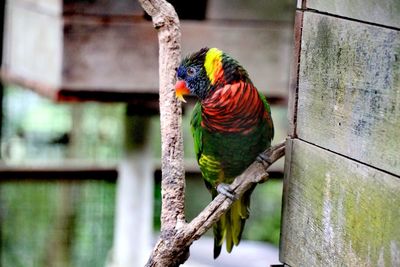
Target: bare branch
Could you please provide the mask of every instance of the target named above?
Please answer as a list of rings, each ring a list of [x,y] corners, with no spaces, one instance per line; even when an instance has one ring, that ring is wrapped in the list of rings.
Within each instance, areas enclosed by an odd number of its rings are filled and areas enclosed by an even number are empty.
[[[179,64],[181,57],[180,40],[181,36],[179,20],[174,8],[171,4],[164,0],[138,0],[145,10],[152,18],[154,27],[158,30],[159,48],[159,65],[160,115],[162,147],[162,201],[161,230],[165,233],[170,232],[170,234],[174,232],[177,224],[185,221],[184,214],[184,188],[185,190],[183,155],[183,141],[181,129],[181,103],[176,99],[174,91],[175,71]]]

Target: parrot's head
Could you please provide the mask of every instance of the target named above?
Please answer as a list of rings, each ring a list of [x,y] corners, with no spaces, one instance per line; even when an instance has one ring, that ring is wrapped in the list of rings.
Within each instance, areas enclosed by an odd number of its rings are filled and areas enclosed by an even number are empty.
[[[215,88],[223,87],[224,85],[234,83],[240,81],[245,81],[249,80],[247,72],[244,69],[237,61],[217,48],[203,48],[198,51],[190,55],[183,59],[180,65],[177,69],[177,82],[175,86],[176,94],[177,98],[185,102],[183,95],[192,95],[197,96],[200,100],[204,100]]]
[[[180,65],[177,69],[176,73],[177,77],[177,81],[175,86],[176,94],[177,98],[185,103],[183,96],[186,95],[192,95],[196,96],[201,99],[204,99],[210,89],[210,81],[207,75],[206,69],[204,65],[206,58],[207,53],[210,49],[206,48],[202,48],[202,49],[194,53],[183,59]]]

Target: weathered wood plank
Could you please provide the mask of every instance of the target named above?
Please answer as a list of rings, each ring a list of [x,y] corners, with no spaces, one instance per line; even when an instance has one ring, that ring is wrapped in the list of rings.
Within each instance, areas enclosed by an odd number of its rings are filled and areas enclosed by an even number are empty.
[[[266,1],[254,0],[208,0],[206,17],[207,19],[244,20],[258,20],[281,21],[292,22],[295,9],[295,3],[291,0],[270,0]]]
[[[105,91],[113,90],[117,91],[158,92],[158,69],[156,33],[149,22],[125,23],[106,25],[90,24],[71,22],[64,30],[64,45],[63,87],[72,90],[83,88],[90,90]],[[229,24],[217,24],[205,22],[182,22],[182,46],[184,55],[206,46],[213,47],[218,47],[232,54],[246,67],[256,85],[262,92],[271,97],[285,97],[287,93],[290,46],[291,30],[289,26],[274,26],[262,23],[256,26],[237,23]]]
[[[157,36],[150,22],[128,23],[114,23],[106,25],[84,21],[71,20],[64,26],[63,75],[62,87],[68,90],[74,90],[83,89],[97,91],[107,91],[111,90],[118,91],[158,92],[158,49]]]
[[[383,25],[400,28],[400,1],[396,0],[386,0],[382,1],[370,0],[338,0],[334,1],[318,0],[307,0],[303,2],[303,8],[308,8],[315,9],[322,12],[325,12],[337,15],[351,18],[363,21],[366,21]]]
[[[286,160],[285,187],[280,261],[292,266],[400,266],[400,179],[375,169],[298,140],[293,140],[286,155],[290,155]]]
[[[89,1],[83,0],[70,0],[66,1],[60,0],[7,0],[8,4],[12,5],[16,5],[22,8],[30,9],[30,10],[45,14],[58,15],[64,14],[65,15],[72,15],[74,14],[98,16],[143,16],[144,12],[140,5],[137,1],[125,0],[120,0],[116,1],[110,0],[93,0]]]
[[[126,0],[117,0],[119,1],[111,0],[93,0],[89,1],[75,0],[69,0],[67,1],[63,1],[62,7],[64,15],[72,15],[79,14],[84,15],[107,16],[144,16],[144,11],[141,7],[138,1]]]
[[[39,163],[31,163],[30,165],[22,164],[17,165],[3,164],[5,163],[0,164],[0,183],[11,181],[41,181],[74,180],[102,180],[115,181],[117,177],[117,164],[113,163],[105,165],[97,165],[89,162],[63,161],[65,162],[44,165]]]
[[[294,43],[292,55],[290,71],[289,90],[288,109],[288,113],[289,129],[288,134],[293,137],[296,137],[297,111],[298,93],[299,71],[300,57],[301,47],[301,43],[303,23],[303,15],[304,13],[300,11],[296,11],[295,17],[294,28]]]
[[[317,14],[306,12],[304,14],[299,79],[297,130],[298,137],[307,141],[395,174],[400,175],[400,50],[400,32],[379,27]]]

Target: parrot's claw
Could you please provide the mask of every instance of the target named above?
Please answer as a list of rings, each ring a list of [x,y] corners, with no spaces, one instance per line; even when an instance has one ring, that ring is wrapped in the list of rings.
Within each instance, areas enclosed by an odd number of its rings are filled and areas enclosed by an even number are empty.
[[[221,183],[217,185],[216,189],[218,193],[222,194],[233,201],[237,199],[237,196],[236,198],[234,190],[232,190],[229,184]]]
[[[257,156],[256,160],[260,163],[266,168],[268,167],[273,163],[271,159],[267,156],[264,154],[262,153]]]

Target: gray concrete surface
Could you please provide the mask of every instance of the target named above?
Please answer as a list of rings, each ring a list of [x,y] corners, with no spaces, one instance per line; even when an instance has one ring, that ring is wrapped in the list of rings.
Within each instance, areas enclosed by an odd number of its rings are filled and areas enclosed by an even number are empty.
[[[251,267],[268,267],[272,264],[279,264],[279,252],[278,248],[268,243],[244,240],[242,240],[239,246],[234,248],[230,254],[226,252],[225,247],[223,247],[221,254],[215,261],[213,258],[213,238],[204,235],[200,240],[194,242],[190,249],[190,256],[187,262],[181,266],[186,267],[244,267],[242,266]]]

